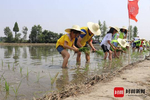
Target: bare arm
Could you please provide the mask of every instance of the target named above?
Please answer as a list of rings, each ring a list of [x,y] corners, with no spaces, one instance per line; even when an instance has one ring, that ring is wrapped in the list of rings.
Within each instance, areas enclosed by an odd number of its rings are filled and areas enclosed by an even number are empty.
[[[83,47],[81,44],[82,37],[81,39],[80,35],[77,41],[78,48],[79,46],[80,48]]]
[[[64,47],[68,49],[74,50],[76,53],[78,50],[78,49],[73,47],[75,46],[73,45],[72,47],[68,46],[68,44],[66,40],[64,43]]]
[[[107,41],[110,46],[115,50],[115,48],[110,42],[110,40]]]
[[[127,32],[124,37],[125,40],[127,37],[127,33],[129,32]]]
[[[92,41],[92,37],[88,42],[93,51],[97,51],[96,50],[93,45]]]
[[[110,46],[114,49],[114,54],[115,54],[117,58],[119,58],[116,52],[116,48],[110,43],[110,40],[107,41]]]

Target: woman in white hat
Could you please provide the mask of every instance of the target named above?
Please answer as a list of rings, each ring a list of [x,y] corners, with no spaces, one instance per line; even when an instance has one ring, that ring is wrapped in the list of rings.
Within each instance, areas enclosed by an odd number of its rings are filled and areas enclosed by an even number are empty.
[[[121,29],[120,27],[120,33],[119,38],[124,39],[128,38],[127,37],[127,31],[128,31],[126,27],[124,25]]]
[[[86,34],[82,34],[77,38],[76,38],[75,42],[75,46],[79,48],[83,47],[87,47],[87,43],[86,45],[87,41],[88,43],[92,49],[93,51],[97,51],[96,50],[93,45],[92,42],[92,37],[95,35],[100,35],[101,33],[99,25],[97,23],[89,22],[87,23],[87,27],[81,27],[81,31],[82,31]],[[77,55],[77,64],[80,64],[81,60],[81,52],[78,52]],[[86,62],[89,62],[90,60],[90,56],[87,52],[86,54]]]
[[[119,28],[117,27],[110,27],[110,29],[105,36],[102,41],[100,45],[102,47],[104,54],[105,52],[104,61],[107,57],[108,53],[109,53],[109,60],[112,60],[112,51],[110,49],[110,45],[114,50],[114,52],[116,56],[117,56],[115,48],[113,45],[112,43],[111,45],[111,42],[112,38],[115,33],[119,32]]]
[[[76,51],[74,52],[78,52],[78,47],[77,49],[74,45],[74,42],[76,37],[80,35],[78,34],[85,34],[85,33],[81,31],[79,26],[77,25],[73,25],[72,28],[69,28],[65,30],[68,34],[66,34],[62,36],[61,37],[57,42],[56,44],[56,48],[61,55],[62,55],[63,59],[63,61],[62,68],[66,68],[68,63],[68,58],[69,60],[70,55],[66,49],[70,49]]]

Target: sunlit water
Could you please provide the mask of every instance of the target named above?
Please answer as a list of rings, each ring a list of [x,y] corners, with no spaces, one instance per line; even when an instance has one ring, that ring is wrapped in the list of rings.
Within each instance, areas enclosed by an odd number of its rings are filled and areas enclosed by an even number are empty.
[[[5,99],[9,100],[18,99],[31,99],[34,97],[38,98],[44,95],[53,91],[59,91],[63,89],[66,85],[70,83],[77,84],[86,80],[86,78],[96,74],[101,75],[99,74],[105,73],[116,70],[117,69],[128,64],[128,54],[124,55],[119,59],[115,59],[111,62],[103,60],[103,56],[100,56],[94,53],[90,53],[90,58],[91,56],[90,63],[86,64],[85,58],[85,54],[83,52],[81,58],[82,58],[81,65],[76,66],[76,53],[75,55],[73,51],[68,50],[71,56],[70,56],[68,65],[68,69],[62,69],[61,67],[63,60],[61,56],[57,51],[54,46],[0,46],[0,61],[1,59],[0,66],[0,100]],[[135,53],[131,54],[131,63],[139,60],[144,58],[145,55],[149,55],[148,51],[147,53],[141,54],[139,54]],[[7,93],[6,88],[6,84],[5,86],[6,81],[9,85],[9,90]],[[97,46],[97,50],[101,47]]]

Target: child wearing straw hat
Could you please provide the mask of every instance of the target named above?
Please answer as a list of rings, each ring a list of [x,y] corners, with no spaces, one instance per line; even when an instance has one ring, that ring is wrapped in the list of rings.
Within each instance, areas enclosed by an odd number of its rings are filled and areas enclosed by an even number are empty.
[[[111,42],[112,38],[115,33],[119,32],[119,28],[117,27],[110,27],[110,29],[105,36],[102,41],[100,45],[102,48],[104,53],[105,53],[104,59],[105,61],[109,52],[109,60],[112,60],[112,51],[110,49],[110,45],[114,50],[115,56],[116,54],[117,56],[115,48],[113,45],[112,43],[111,45]]]
[[[67,66],[68,60],[70,56],[70,55],[66,49],[70,49],[76,51],[74,52],[78,52],[78,47],[77,49],[74,45],[75,38],[81,34],[85,34],[85,33],[81,31],[79,26],[77,25],[73,25],[72,28],[69,28],[65,30],[68,34],[66,34],[62,36],[61,37],[57,42],[56,44],[56,48],[61,55],[62,55],[63,59],[63,61],[62,68],[66,68]]]
[[[82,34],[77,38],[76,38],[75,42],[75,46],[79,48],[83,47],[87,47],[87,43],[86,45],[87,41],[88,43],[92,49],[93,51],[97,51],[96,50],[93,45],[92,42],[92,37],[95,35],[100,35],[101,33],[99,25],[97,23],[89,22],[87,23],[87,27],[81,27],[81,31],[82,31],[86,34]],[[80,64],[81,60],[81,52],[78,52],[77,54],[77,58],[76,61],[77,59],[77,64]],[[86,55],[86,62],[89,62],[90,60],[90,56],[87,52],[85,55]]]
[[[119,38],[124,39],[128,38],[127,37],[127,31],[128,31],[126,27],[124,25],[121,29],[120,27],[120,33]]]
[[[139,48],[140,40],[139,36],[135,37],[134,36],[134,41],[133,45],[134,43],[133,51],[135,51],[135,49],[138,49],[138,53],[139,52]]]

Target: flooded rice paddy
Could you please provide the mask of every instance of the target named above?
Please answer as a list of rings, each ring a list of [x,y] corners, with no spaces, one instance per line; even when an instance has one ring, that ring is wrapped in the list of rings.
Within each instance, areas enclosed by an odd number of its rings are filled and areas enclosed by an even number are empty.
[[[90,63],[87,64],[85,59],[85,55],[83,52],[81,58],[81,65],[76,65],[76,53],[75,56],[73,51],[68,50],[70,54],[70,57],[68,65],[68,69],[62,69],[61,67],[63,60],[61,56],[57,51],[54,46],[0,46],[0,100],[9,100],[24,99],[31,100],[33,97],[38,98],[48,93],[55,91],[61,91],[66,85],[70,83],[77,84],[83,82],[85,82],[87,78],[93,75],[105,73],[116,70],[117,69],[128,64],[128,54],[124,54],[118,59],[113,59],[112,62],[106,61],[103,60],[103,56],[99,55],[95,53],[90,53]],[[149,55],[149,52],[144,52],[143,54],[135,53],[131,53],[131,63],[140,60],[144,59],[145,55]],[[97,45],[97,49],[101,48]]]

